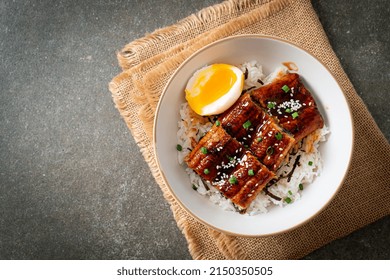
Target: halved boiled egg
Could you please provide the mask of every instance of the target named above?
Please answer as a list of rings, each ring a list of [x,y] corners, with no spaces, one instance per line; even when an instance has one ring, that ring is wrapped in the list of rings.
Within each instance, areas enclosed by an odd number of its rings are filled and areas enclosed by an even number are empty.
[[[212,64],[214,65],[207,66],[195,72],[188,82],[185,89],[186,97],[190,107],[198,114],[203,116],[220,114],[229,108],[240,97],[244,83],[244,74],[240,69],[234,66],[226,64]]]

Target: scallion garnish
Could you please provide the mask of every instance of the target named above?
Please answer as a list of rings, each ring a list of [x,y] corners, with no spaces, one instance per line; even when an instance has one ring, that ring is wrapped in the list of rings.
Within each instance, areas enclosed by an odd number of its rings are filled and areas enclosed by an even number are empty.
[[[251,126],[251,124],[250,120],[247,120],[243,125],[244,128],[247,129]]]
[[[209,169],[205,168],[207,169],[204,169],[203,173],[204,171],[204,174],[208,175],[210,173]]]
[[[253,169],[249,169],[248,172],[249,177],[250,176],[254,176],[255,174],[254,175],[254,170]]]
[[[299,189],[302,190],[303,190],[303,184],[300,183],[299,185]]]
[[[308,163],[309,166],[312,166],[313,164],[312,160],[311,162],[310,160]]]
[[[177,144],[176,147],[177,151],[182,151],[182,146],[179,144]]]
[[[207,154],[208,152],[207,148],[205,147],[201,147],[200,149],[203,154]]]
[[[283,136],[282,133],[279,132],[275,134],[275,138],[278,140],[281,140]]]
[[[299,116],[298,112],[296,112],[292,113],[292,115],[293,119],[297,118]]]
[[[275,108],[276,104],[275,102],[268,102],[267,106],[270,110],[271,109]]]
[[[288,108],[284,111],[287,113],[291,113],[292,112],[291,108]]]
[[[231,176],[229,179],[229,183],[234,184],[236,184],[238,181],[236,177],[235,176]]]
[[[286,197],[284,200],[287,204],[288,202],[288,204],[292,202],[291,198],[290,197]]]
[[[219,124],[221,124],[219,120],[218,119],[215,123],[217,127],[221,125]]]
[[[260,142],[264,139],[262,137],[258,137],[256,140],[258,142]]]
[[[288,194],[292,195],[291,189],[290,191],[289,189]]]
[[[197,190],[199,188],[194,184],[192,184],[192,188],[193,190]]]
[[[282,88],[283,91],[287,93],[291,90],[290,89],[287,85],[284,85]]]

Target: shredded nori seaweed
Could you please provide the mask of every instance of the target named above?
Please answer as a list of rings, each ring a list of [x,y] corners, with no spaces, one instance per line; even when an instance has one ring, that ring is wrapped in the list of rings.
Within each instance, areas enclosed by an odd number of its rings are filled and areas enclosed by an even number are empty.
[[[295,160],[293,166],[291,170],[287,175],[286,177],[288,178],[287,181],[288,182],[290,182],[292,176],[294,172],[297,165],[299,166],[300,155],[298,155]]]
[[[253,86],[249,88],[248,88],[244,90],[243,90],[241,94],[243,94],[257,87]]]

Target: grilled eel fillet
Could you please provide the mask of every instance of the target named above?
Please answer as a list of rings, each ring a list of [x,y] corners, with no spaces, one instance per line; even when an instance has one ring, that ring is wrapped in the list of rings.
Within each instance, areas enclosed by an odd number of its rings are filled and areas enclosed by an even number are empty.
[[[249,151],[245,151],[244,155],[240,158],[229,176],[224,176],[218,181],[214,182],[214,184],[224,196],[231,200],[241,212],[245,212],[251,203],[266,185],[270,181],[275,178],[275,174],[272,172],[265,166]]]
[[[250,204],[256,196],[266,185],[271,179],[275,178],[275,174],[272,172],[235,139],[228,134],[221,126],[214,125],[208,133],[202,138],[191,152],[185,159],[187,165],[191,168],[205,180],[211,182],[225,197],[230,199],[240,210],[244,211]]]
[[[252,91],[251,94],[252,99],[260,104],[260,106],[266,109],[268,114],[277,120],[280,126],[291,133],[297,142],[316,130],[323,127],[324,123],[323,119],[318,110],[315,102],[311,94],[301,81],[299,75],[295,73],[289,73],[284,75],[271,83]]]
[[[284,160],[294,143],[294,138],[276,123],[274,119],[270,117],[265,111],[253,102],[249,94],[244,94],[226,111],[219,118],[221,124],[228,134],[237,139],[243,145],[248,147],[251,152],[271,171],[276,171]]]
[[[211,182],[217,178],[220,166],[225,170],[231,170],[233,166],[229,164],[231,158],[239,158],[243,152],[243,148],[239,142],[226,133],[226,131],[219,126],[214,125],[198,143],[185,159],[187,165],[204,179]]]

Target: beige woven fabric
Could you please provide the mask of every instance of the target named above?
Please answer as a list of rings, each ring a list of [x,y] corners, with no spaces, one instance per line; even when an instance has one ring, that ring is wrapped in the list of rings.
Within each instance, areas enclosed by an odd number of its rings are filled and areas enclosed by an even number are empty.
[[[335,239],[342,237],[390,213],[390,193],[389,178],[390,146],[378,128],[362,101],[356,93],[333,51],[309,0],[231,0],[205,9],[171,26],[161,29],[141,39],[131,42],[117,55],[123,72],[112,80],[110,87],[115,104],[130,129],[166,199],[170,204],[178,225],[188,242],[189,251],[194,259],[293,259],[300,258]],[[311,52],[331,70],[342,88],[351,106],[355,129],[355,143],[351,166],[342,188],[330,205],[311,221],[292,231],[275,236],[256,238],[235,237],[218,232],[200,223],[188,214],[175,200],[161,177],[154,156],[152,139],[153,123],[156,106],[164,86],[177,67],[192,53],[202,47],[219,39],[236,34],[263,34],[277,36],[288,40]]]

